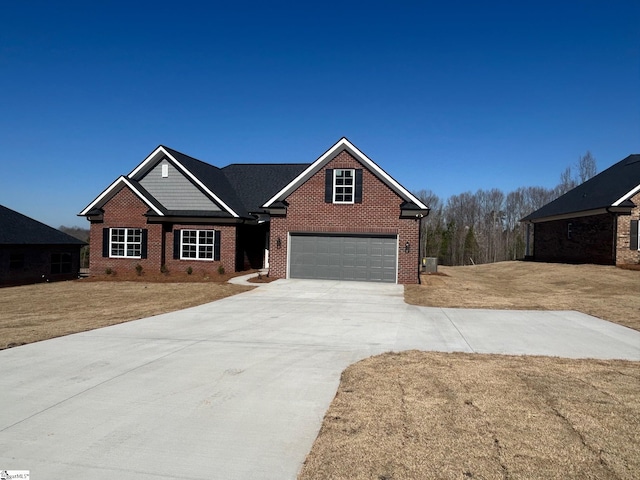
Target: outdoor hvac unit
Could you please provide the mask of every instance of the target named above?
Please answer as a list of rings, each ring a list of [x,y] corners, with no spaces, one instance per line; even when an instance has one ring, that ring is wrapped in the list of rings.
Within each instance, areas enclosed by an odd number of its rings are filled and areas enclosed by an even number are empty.
[[[437,269],[438,261],[437,257],[423,257],[422,260],[422,272],[425,273],[437,273]]]

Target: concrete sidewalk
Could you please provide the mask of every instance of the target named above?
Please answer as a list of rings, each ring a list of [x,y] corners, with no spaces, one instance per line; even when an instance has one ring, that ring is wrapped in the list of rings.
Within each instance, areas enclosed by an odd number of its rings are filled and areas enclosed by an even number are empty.
[[[243,294],[186,310],[6,350],[0,352],[0,469],[30,470],[32,478],[143,479],[294,479],[318,432],[324,414],[334,396],[342,370],[355,361],[384,351],[409,349],[549,355],[640,360],[640,333],[576,312],[458,310],[418,307],[404,304],[402,286],[348,282],[279,280]]]

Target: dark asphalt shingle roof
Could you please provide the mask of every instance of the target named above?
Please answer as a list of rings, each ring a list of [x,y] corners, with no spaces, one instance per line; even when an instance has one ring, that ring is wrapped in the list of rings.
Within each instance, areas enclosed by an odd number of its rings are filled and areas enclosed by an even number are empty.
[[[245,208],[247,212],[257,212],[263,209],[259,208],[307,168],[310,164],[231,164],[222,169],[226,177],[244,203]]]
[[[309,164],[233,164],[220,168],[181,153],[168,147],[163,146],[170,154],[194,175],[210,190],[238,214],[243,217],[248,217],[250,213],[260,211],[259,207],[286,185],[306,168]]]
[[[629,156],[544,206],[522,219],[522,221],[527,221],[599,209],[609,207],[640,184],[640,155],[635,154]]]
[[[181,153],[168,147],[163,147],[179,162],[185,167],[201,182],[221,200],[225,203],[233,210],[241,216],[249,216],[241,199],[231,185],[221,169],[212,165]]]
[[[74,237],[1,205],[0,206],[0,244],[9,245],[60,245],[64,244],[71,245],[84,245],[86,243]]]

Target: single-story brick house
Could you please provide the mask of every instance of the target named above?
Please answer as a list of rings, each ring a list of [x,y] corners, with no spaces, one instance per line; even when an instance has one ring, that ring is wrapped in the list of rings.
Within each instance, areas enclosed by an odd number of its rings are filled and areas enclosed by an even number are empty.
[[[527,256],[533,260],[551,262],[607,264],[615,265],[640,264],[639,236],[640,204],[640,155],[636,154],[629,156],[522,219],[528,223],[527,248]]]
[[[126,176],[121,176],[79,213],[91,222],[90,275],[102,275],[108,270],[130,272],[140,265],[144,271],[215,273],[221,265],[227,272],[268,267],[270,277],[284,278],[335,279],[403,283],[418,283],[420,218],[429,214],[429,208],[378,166],[347,139],[342,138],[312,163],[298,164],[233,164],[219,168],[163,146],[158,147]]]
[[[47,281],[67,280],[78,278],[80,266],[80,249],[87,243],[8,208],[0,205],[0,285],[4,286],[29,284]]]

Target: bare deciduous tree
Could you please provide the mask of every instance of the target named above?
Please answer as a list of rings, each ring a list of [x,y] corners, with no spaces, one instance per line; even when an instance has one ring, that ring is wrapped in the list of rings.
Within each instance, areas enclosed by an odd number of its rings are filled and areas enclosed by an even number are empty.
[[[577,167],[578,169],[578,177],[579,183],[583,183],[593,177],[597,174],[597,168],[595,159],[588,149],[585,154],[579,158]]]
[[[560,177],[560,184],[554,188],[534,187],[521,187],[506,195],[499,189],[481,190],[453,195],[443,202],[432,190],[421,190],[415,195],[431,208],[430,215],[421,221],[421,256],[436,256],[441,264],[450,265],[461,265],[471,263],[484,263],[523,258],[525,254],[526,237],[526,227],[519,220],[576,186],[579,180],[585,181],[595,174],[595,161],[589,151],[581,159],[578,165],[579,179],[573,177],[571,166],[567,167]]]

